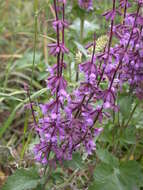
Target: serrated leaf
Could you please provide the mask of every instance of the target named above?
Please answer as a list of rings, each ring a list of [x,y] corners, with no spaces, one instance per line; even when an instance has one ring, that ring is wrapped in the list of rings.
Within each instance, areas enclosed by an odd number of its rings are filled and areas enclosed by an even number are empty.
[[[90,185],[89,190],[94,190],[92,189],[101,190],[125,190],[120,182],[118,178],[117,173],[119,173],[118,169],[117,168],[113,168],[109,165],[103,163],[98,166],[97,166],[94,174],[95,178],[95,180],[91,186]]]
[[[129,161],[120,164],[119,167],[112,167],[110,163],[110,165],[108,164],[102,163],[96,167],[94,175],[95,180],[94,181],[91,185],[88,190],[95,190],[93,189],[100,190],[139,190],[139,187],[141,187],[143,182],[143,174],[140,165],[135,161]]]
[[[30,168],[32,169],[24,170],[26,169],[21,169],[17,170],[14,174],[9,177],[8,178],[6,182],[2,188],[1,190],[30,190],[34,188],[36,188],[40,181],[40,178],[36,170],[37,169]]]
[[[125,184],[126,183],[129,185],[135,184],[139,186],[143,186],[143,172],[141,168],[139,163],[133,160],[134,161],[122,162],[120,165],[120,176],[123,180]]]

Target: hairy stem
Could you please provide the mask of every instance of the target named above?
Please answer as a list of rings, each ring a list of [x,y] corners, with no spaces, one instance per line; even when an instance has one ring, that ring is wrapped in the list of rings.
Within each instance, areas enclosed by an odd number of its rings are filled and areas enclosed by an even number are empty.
[[[34,3],[34,10],[35,14],[34,23],[34,42],[33,57],[32,68],[32,72],[30,86],[30,91],[32,89],[33,81],[34,74],[35,64],[36,53],[37,41],[38,27],[38,0],[35,0]]]

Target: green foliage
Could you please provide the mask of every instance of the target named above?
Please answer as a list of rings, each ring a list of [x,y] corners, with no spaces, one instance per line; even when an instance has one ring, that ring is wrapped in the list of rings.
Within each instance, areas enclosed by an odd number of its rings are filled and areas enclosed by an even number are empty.
[[[133,99],[131,96],[127,95],[122,95],[119,99],[119,101],[120,111],[124,119],[127,118],[128,118],[129,115],[131,111]]]
[[[64,166],[68,168],[76,169],[79,168],[83,168],[84,164],[82,162],[82,158],[80,154],[78,153],[74,153],[72,159],[73,160],[68,161],[64,161]]]
[[[1,190],[28,190],[35,189],[38,185],[40,182],[40,176],[38,174],[36,169],[32,168],[28,169],[20,169],[15,172],[12,176],[10,176],[5,184],[2,188]]]
[[[7,163],[9,168],[12,168],[10,160],[13,159],[17,165],[21,167],[23,159],[29,169],[18,169],[9,177],[1,190],[45,190],[51,190],[55,189],[64,190],[69,190],[76,189],[81,190],[85,189],[94,190],[139,190],[143,185],[143,157],[142,153],[143,147],[143,103],[132,96],[130,91],[127,86],[123,86],[123,93],[119,94],[117,102],[119,107],[119,112],[115,113],[110,113],[112,119],[104,120],[102,126],[97,122],[97,126],[105,128],[98,139],[96,139],[97,149],[92,156],[87,156],[83,151],[81,147],[78,152],[74,154],[72,160],[68,161],[64,161],[57,165],[56,169],[51,166],[45,173],[48,183],[43,176],[41,179],[38,170],[30,167],[33,165],[33,156],[29,147],[30,141],[35,142],[34,134],[28,131],[32,129],[28,127],[33,121],[30,110],[25,115],[25,104],[29,103],[29,99],[27,93],[24,89],[24,83],[30,85],[32,79],[32,85],[30,97],[36,104],[46,102],[51,96],[48,92],[45,81],[48,76],[46,69],[55,62],[55,58],[48,56],[47,44],[55,41],[56,37],[51,26],[51,20],[53,20],[52,5],[52,0],[35,1],[35,6],[33,1],[24,0],[19,2],[14,0],[8,1],[0,0],[0,18],[1,16],[0,30],[1,34],[0,39],[0,56],[5,56],[1,59],[0,70],[0,144],[5,145],[0,147],[2,156],[0,158],[0,171]],[[109,25],[101,15],[112,6],[111,0],[95,0],[95,5],[94,10],[89,13],[79,8],[76,0],[68,1],[66,12],[70,24],[69,29],[65,31],[66,43],[70,51],[69,55],[65,56],[65,61],[67,65],[67,70],[63,72],[65,77],[68,82],[68,91],[71,92],[80,84],[75,82],[77,65],[88,58],[92,52],[92,48],[88,51],[84,48],[87,43],[93,41],[93,34],[96,30],[97,39],[96,44],[96,52],[102,52],[108,42],[107,32]],[[13,150],[21,154],[18,161],[8,150]],[[82,57],[77,61],[76,57],[80,51]],[[17,136],[17,140],[13,142],[13,137]],[[28,160],[29,154],[32,164]],[[37,35],[35,41],[35,34],[37,30]],[[78,76],[82,80],[82,74]],[[6,147],[5,152],[2,147]],[[45,168],[40,168],[42,172]]]
[[[97,149],[97,155],[98,157],[103,163],[107,164],[111,165],[109,164],[118,165],[118,159],[107,151],[108,150],[103,149],[99,149],[98,151]]]
[[[86,50],[81,44],[75,41],[76,42],[74,42],[77,47],[77,49],[81,52],[82,52],[85,57],[88,57]]]
[[[10,125],[14,118],[17,110],[18,110],[22,107],[27,103],[29,102],[29,97],[27,98],[17,105],[11,113],[10,115],[6,121],[0,129],[0,138],[1,138],[3,134],[4,134],[6,130]],[[39,97],[40,96],[47,91],[47,88],[44,88],[34,93],[30,96],[31,100],[32,100]]]
[[[89,188],[89,190],[94,190],[92,189],[101,190],[116,190],[114,189],[121,190],[131,190],[138,189],[143,186],[143,172],[141,166],[135,161],[129,161],[121,162],[106,150],[101,150],[97,152],[99,158],[102,162],[99,164],[97,166],[94,173],[94,181]]]

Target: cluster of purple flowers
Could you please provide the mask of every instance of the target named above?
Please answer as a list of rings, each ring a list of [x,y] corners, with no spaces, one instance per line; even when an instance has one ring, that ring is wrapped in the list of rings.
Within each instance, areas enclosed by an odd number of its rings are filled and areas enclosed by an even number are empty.
[[[131,14],[127,13],[127,8],[131,6],[128,0],[120,0],[118,7],[116,1],[118,0],[113,0],[113,5],[112,10],[108,11],[104,14],[107,20],[111,22],[109,34],[109,40],[107,45],[102,53],[95,53],[96,43],[96,37],[95,33],[93,41],[88,47],[93,47],[93,50],[91,58],[83,63],[81,63],[79,67],[80,71],[84,73],[85,77],[85,81],[81,82],[79,87],[70,95],[67,91],[67,82],[63,75],[63,70],[66,69],[66,64],[64,61],[64,54],[66,54],[70,51],[66,48],[64,38],[65,28],[68,27],[68,23],[65,19],[65,12],[66,0],[53,0],[56,18],[53,22],[53,27],[57,35],[57,43],[49,44],[50,54],[57,58],[57,62],[50,70],[50,75],[47,81],[47,86],[51,93],[53,98],[48,103],[40,105],[43,117],[40,118],[35,128],[40,140],[40,142],[34,148],[36,160],[44,164],[48,163],[50,154],[52,151],[51,159],[56,160],[60,161],[65,160],[71,160],[73,152],[83,147],[89,155],[96,149],[95,138],[100,134],[103,129],[101,128],[95,128],[96,121],[102,123],[103,117],[110,117],[109,109],[116,111],[119,109],[116,103],[117,92],[121,89],[123,83],[129,83],[132,90],[136,93],[139,98],[143,98],[143,89],[142,85],[143,77],[143,33],[142,28],[143,22],[143,18],[140,14],[140,9],[143,2],[139,0],[137,2],[137,11]],[[92,1],[87,0],[85,1],[79,0],[79,6],[88,10],[93,6]],[[123,17],[123,23],[115,25],[115,18],[117,14]],[[113,36],[117,38],[119,43],[112,47]],[[62,16],[62,20],[58,19]]]
[[[143,18],[141,14],[140,13],[140,9],[143,2],[143,1],[138,1],[137,13],[128,14],[127,12],[125,19],[124,17],[124,25],[119,25],[115,27],[115,34],[119,41],[119,42],[118,46],[116,46],[114,54],[119,57],[122,57],[124,53],[123,61],[122,65],[120,69],[120,74],[118,77],[119,82],[120,80],[120,85],[121,87],[123,83],[127,82],[130,86],[130,90],[135,94],[136,94],[139,99],[143,99],[143,29],[142,31],[143,25]]]

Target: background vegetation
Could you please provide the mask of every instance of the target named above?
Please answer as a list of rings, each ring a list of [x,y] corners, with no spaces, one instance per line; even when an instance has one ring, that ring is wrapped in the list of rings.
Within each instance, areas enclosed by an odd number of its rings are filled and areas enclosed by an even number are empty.
[[[33,159],[32,147],[37,141],[31,126],[33,120],[31,115],[31,111],[26,109],[26,105],[30,102],[24,87],[27,83],[31,89],[31,100],[37,103],[46,102],[50,95],[47,90],[45,81],[47,77],[46,68],[56,60],[48,56],[47,44],[56,40],[51,26],[51,22],[53,18],[52,4],[52,0],[44,0],[40,1],[36,0],[25,0],[21,1],[9,0],[0,0],[0,81],[0,185],[3,190],[25,190],[29,189],[40,190],[46,189],[73,190],[81,189],[98,190],[136,190],[143,189],[143,103],[139,101],[130,94],[125,87],[123,94],[119,94],[118,103],[120,106],[120,112],[114,115],[113,120],[104,121],[104,130],[97,142],[97,152],[88,158],[86,154],[74,153],[72,161],[67,162],[53,170],[49,167],[48,177],[42,175],[43,171],[43,167],[35,163]],[[84,47],[91,40],[95,30],[98,38],[106,34],[109,27],[102,14],[112,6],[111,0],[95,0],[95,4],[94,11],[90,13],[85,12],[79,8],[76,0],[74,0],[67,6],[66,13],[70,26],[66,33],[66,43],[71,52],[66,58],[68,65],[68,70],[65,74],[66,78],[69,82],[69,89],[72,90],[75,85],[76,75],[75,71],[77,66],[76,55],[79,50],[83,55],[83,59],[88,55]],[[101,39],[99,43],[100,48],[97,50],[101,52],[105,42]],[[7,183],[5,183],[7,177],[13,173],[15,174],[8,178]]]

